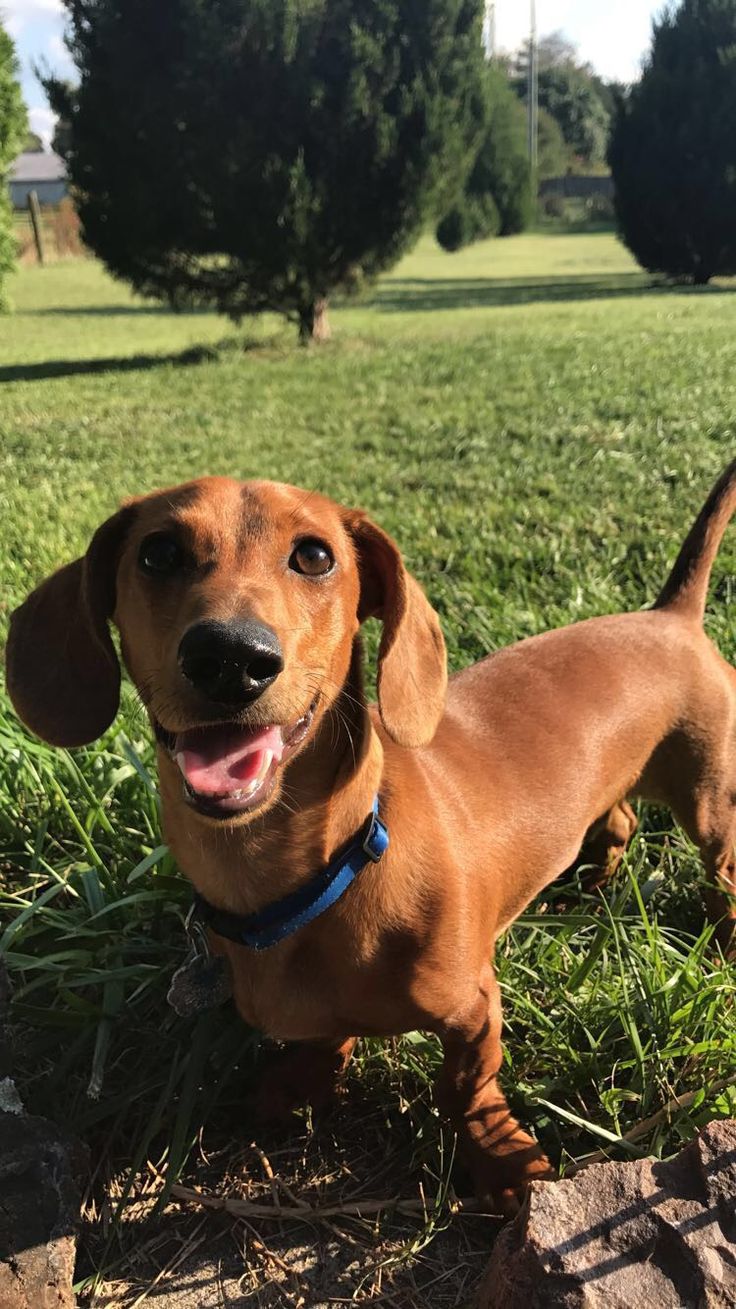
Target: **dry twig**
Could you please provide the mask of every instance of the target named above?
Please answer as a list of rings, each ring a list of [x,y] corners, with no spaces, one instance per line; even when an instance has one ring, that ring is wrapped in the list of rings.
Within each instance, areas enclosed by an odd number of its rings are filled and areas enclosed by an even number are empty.
[[[226,1212],[234,1217],[256,1219],[316,1221],[342,1217],[362,1217],[374,1215],[387,1211],[407,1216],[426,1218],[426,1206],[422,1201],[402,1200],[398,1197],[383,1199],[371,1199],[320,1206],[312,1206],[300,1203],[286,1207],[281,1205],[260,1204],[229,1196],[207,1195],[176,1184],[171,1191],[172,1198],[215,1211]],[[478,1201],[470,1199],[453,1202],[449,1207],[451,1214],[497,1218],[501,1215],[489,1214]]]

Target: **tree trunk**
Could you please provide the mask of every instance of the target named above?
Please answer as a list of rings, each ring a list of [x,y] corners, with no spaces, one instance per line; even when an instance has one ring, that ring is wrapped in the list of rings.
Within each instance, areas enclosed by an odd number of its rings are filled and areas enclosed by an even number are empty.
[[[318,297],[309,305],[302,308],[299,313],[299,332],[300,342],[305,345],[311,342],[322,343],[331,340],[331,330],[328,315],[328,301],[326,297]]]
[[[714,274],[710,266],[702,258],[698,258],[693,276],[693,284],[697,286],[704,286],[709,283]]]

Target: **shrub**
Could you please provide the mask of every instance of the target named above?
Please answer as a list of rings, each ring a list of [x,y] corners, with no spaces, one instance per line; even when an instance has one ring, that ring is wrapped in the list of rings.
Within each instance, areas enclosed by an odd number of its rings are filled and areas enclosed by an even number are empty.
[[[439,223],[436,232],[437,242],[448,252],[453,253],[476,241],[498,235],[501,229],[501,218],[495,200],[491,194],[476,197],[464,197],[463,203],[455,205]]]
[[[619,103],[609,153],[616,190],[616,212],[620,235],[639,263],[649,271],[705,285],[716,274],[736,274],[736,17],[736,0],[684,0],[679,9],[666,11],[655,25],[652,49],[640,83]]]
[[[567,216],[567,208],[565,200],[562,195],[554,194],[547,194],[543,200],[543,212],[546,217],[557,220],[564,220]]]
[[[594,224],[612,224],[615,220],[615,210],[613,201],[609,196],[602,194],[594,194],[586,200],[585,208],[588,221]]]
[[[530,224],[532,213],[532,189],[527,147],[525,111],[513,91],[506,75],[498,66],[490,65],[486,75],[486,99],[487,125],[461,193],[437,227],[437,241],[448,251],[455,251],[472,242],[496,235],[507,236],[521,232]]]
[[[80,232],[80,220],[73,201],[69,197],[65,197],[51,214],[51,222],[57,253],[61,256],[79,256],[85,253]]]

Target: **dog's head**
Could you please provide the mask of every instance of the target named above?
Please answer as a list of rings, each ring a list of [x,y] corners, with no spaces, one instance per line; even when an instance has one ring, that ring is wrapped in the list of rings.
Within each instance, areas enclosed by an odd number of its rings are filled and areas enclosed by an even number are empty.
[[[119,701],[120,669],[107,621],[118,627],[124,662],[150,715],[159,742],[179,765],[188,802],[209,819],[232,821],[260,812],[278,795],[281,770],[301,751],[344,688],[357,629],[372,615],[383,620],[378,679],[379,709],[387,734],[401,746],[416,747],[431,741],[442,713],[446,686],[445,650],[438,619],[390,538],[360,511],[344,510],[324,497],[279,484],[210,478],[129,503],[97,530],[85,556],[61,569],[38,587],[12,617],[7,654],[8,689],[19,715],[32,730],[54,745],[77,746],[98,738],[114,720]]]

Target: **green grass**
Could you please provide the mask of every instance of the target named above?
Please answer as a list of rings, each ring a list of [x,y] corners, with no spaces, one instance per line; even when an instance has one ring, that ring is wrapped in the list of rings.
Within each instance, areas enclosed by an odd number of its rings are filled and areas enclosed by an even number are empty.
[[[369,509],[398,540],[441,615],[455,669],[510,641],[554,625],[651,601],[713,478],[736,451],[736,297],[728,284],[700,291],[654,287],[610,235],[534,236],[481,245],[451,258],[427,241],[364,301],[334,310],[335,343],[319,352],[296,349],[291,331],[269,319],[239,334],[209,314],[174,315],[134,300],[90,261],[24,269],[14,285],[15,317],[4,321],[0,346],[0,494],[4,547],[0,561],[0,621],[42,575],[79,551],[120,498],[207,472],[286,479]],[[117,726],[99,746],[72,755],[49,750],[23,735],[4,701],[0,728],[0,856],[5,934],[0,943],[14,978],[20,1041],[18,1076],[28,1104],[61,1120],[92,1143],[95,1171],[88,1204],[83,1273],[110,1270],[139,1234],[122,1216],[126,1192],[160,1199],[198,1139],[189,1174],[196,1177],[204,1155],[250,1138],[244,1102],[258,1043],[226,1012],[195,1025],[173,1019],[164,1003],[167,980],[180,959],[187,892],[161,843],[147,728],[129,690]],[[614,1157],[672,1151],[710,1117],[736,1110],[735,1091],[721,1088],[736,1065],[735,981],[704,933],[699,865],[694,852],[662,813],[649,812],[617,884],[604,900],[577,898],[562,914],[549,902],[534,907],[508,935],[499,959],[507,1022],[507,1085],[513,1104],[564,1166],[603,1146]],[[316,1137],[318,1154],[346,1163],[338,1141],[366,1122],[374,1159],[350,1166],[366,1192],[376,1194],[375,1157],[395,1156],[408,1176],[436,1195],[453,1153],[429,1110],[428,1084],[437,1064],[437,1047],[422,1039],[367,1047],[356,1066],[334,1138]],[[736,663],[731,586],[736,550],[726,542],[713,587],[708,629]],[[662,1113],[632,1147],[620,1138],[686,1093],[687,1107]],[[405,1263],[416,1233],[396,1246]],[[300,1182],[307,1196],[320,1170]]]

